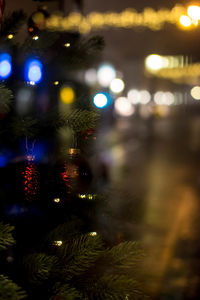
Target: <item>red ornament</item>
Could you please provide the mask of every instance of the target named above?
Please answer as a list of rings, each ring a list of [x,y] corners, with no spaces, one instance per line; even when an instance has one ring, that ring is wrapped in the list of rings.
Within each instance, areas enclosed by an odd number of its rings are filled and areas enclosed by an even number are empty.
[[[37,167],[34,162],[35,158],[35,156],[33,155],[28,155],[26,156],[27,160],[27,165],[24,172],[22,172],[22,175],[24,175],[24,191],[26,199],[26,200],[31,201],[32,201],[35,199],[38,189],[38,172]]]

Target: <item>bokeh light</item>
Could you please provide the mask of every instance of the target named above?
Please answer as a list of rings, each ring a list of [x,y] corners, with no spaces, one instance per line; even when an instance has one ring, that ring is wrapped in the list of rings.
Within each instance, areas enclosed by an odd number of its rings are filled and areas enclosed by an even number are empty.
[[[120,97],[116,99],[115,102],[114,106],[115,110],[116,113],[121,116],[128,117],[132,115],[133,115],[134,111],[134,107],[133,106],[126,97]]]
[[[103,108],[108,105],[108,98],[106,94],[102,93],[98,93],[94,96],[93,101],[94,105],[99,108]]]
[[[97,79],[100,85],[104,87],[108,87],[113,79],[116,77],[116,72],[113,66],[109,64],[105,64],[103,65],[98,69],[97,74]]]
[[[142,104],[146,104],[150,102],[151,98],[151,97],[150,93],[146,90],[141,90],[140,93],[140,103]]]
[[[10,76],[10,75],[12,71],[11,56],[7,53],[3,53],[1,54],[0,55],[0,79],[5,79]]]
[[[186,28],[191,26],[192,24],[192,20],[190,19],[191,18],[185,15],[182,15],[179,20],[180,24],[184,27]]]
[[[148,70],[158,71],[159,70],[163,68],[166,68],[168,65],[168,59],[165,57],[155,54],[152,54],[148,56],[147,56],[145,60],[145,65]]]
[[[191,19],[195,21],[200,20],[200,7],[196,5],[192,5],[188,7],[187,11],[188,15]]]
[[[35,59],[32,59],[27,62],[25,66],[25,77],[29,82],[38,83],[42,78],[42,64],[39,60]]]
[[[140,93],[139,91],[135,89],[131,89],[131,91],[130,89],[127,95],[129,101],[133,104],[138,104],[140,101]]]
[[[175,100],[175,98],[173,94],[174,93],[168,92],[159,91],[155,93],[154,98],[154,102],[158,105],[165,105],[169,106],[173,104],[174,104]]]
[[[117,94],[122,92],[124,89],[125,85],[123,80],[119,78],[116,78],[112,80],[110,84],[110,89],[113,93]]]
[[[191,96],[196,100],[200,100],[200,86],[196,86],[192,88],[190,92]]]
[[[60,99],[63,103],[68,104],[70,104],[74,102],[75,98],[75,94],[74,90],[70,87],[69,86],[65,86],[61,88],[60,93]]]
[[[85,82],[89,85],[94,85],[97,81],[97,74],[96,69],[90,68],[92,69],[88,69],[85,73],[84,78],[85,78]]]

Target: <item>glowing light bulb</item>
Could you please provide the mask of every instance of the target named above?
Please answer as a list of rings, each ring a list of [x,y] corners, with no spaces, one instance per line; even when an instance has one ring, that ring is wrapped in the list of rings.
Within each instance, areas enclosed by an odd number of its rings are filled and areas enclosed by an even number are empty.
[[[68,104],[70,104],[74,102],[75,98],[75,94],[74,90],[70,87],[69,86],[65,86],[61,88],[60,93],[60,99],[63,103]]]
[[[72,45],[68,42],[69,43],[65,43],[64,46],[67,48],[71,46]]]
[[[6,37],[9,39],[13,39],[14,35],[12,34],[10,34]]]
[[[55,81],[54,84],[55,85],[59,85],[59,81]]]
[[[145,60],[145,65],[148,70],[157,71],[163,68],[166,68],[168,65],[168,59],[166,57],[162,57],[162,56],[156,54],[152,54],[152,55],[147,56]]]
[[[89,235],[92,236],[96,236],[97,234],[97,232],[90,232]]]
[[[192,88],[190,92],[191,96],[196,100],[200,100],[200,86],[196,86]]]
[[[108,64],[104,64],[106,65],[102,65],[98,70],[97,73],[97,79],[100,85],[104,87],[108,87],[113,79],[115,78],[116,74],[116,72],[112,65]]]
[[[99,108],[105,108],[103,107],[107,106],[108,102],[108,100],[107,96],[103,93],[98,93],[94,96],[93,101],[94,105]]]
[[[189,16],[183,15],[182,15],[179,20],[180,24],[184,27],[186,28],[191,26],[192,25],[192,21]]]
[[[62,241],[54,241],[54,245],[59,247],[64,243]]]
[[[200,7],[196,5],[192,5],[188,7],[187,11],[188,15],[191,19],[196,21],[199,20],[200,20]]]
[[[33,40],[38,40],[39,38],[39,36],[33,36]]]
[[[126,97],[120,97],[115,100],[115,104],[114,105],[116,113],[121,116],[128,117],[132,115],[133,115],[134,111],[134,107],[133,106]]]
[[[122,79],[116,78],[112,80],[110,84],[110,89],[113,93],[117,94],[122,92],[124,89],[125,85]]]
[[[7,53],[4,53],[0,54],[0,79],[5,79],[10,76],[12,71],[11,56]]]
[[[54,198],[54,200],[52,200],[56,203],[59,203],[60,202],[60,198]]]
[[[35,84],[39,82],[42,78],[42,68],[43,68],[42,64],[39,60],[35,59],[32,59],[28,61],[25,66],[25,75],[26,79],[31,83],[29,84]]]

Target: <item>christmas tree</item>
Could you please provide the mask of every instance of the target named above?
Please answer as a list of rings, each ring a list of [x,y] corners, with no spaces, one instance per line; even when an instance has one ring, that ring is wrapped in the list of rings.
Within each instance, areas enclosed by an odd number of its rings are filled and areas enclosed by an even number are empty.
[[[58,33],[45,30],[44,22],[49,13],[40,8],[38,12],[34,13],[28,20],[22,11],[15,12],[3,19],[1,29],[0,75],[1,79],[0,92],[0,122],[1,126],[0,157],[0,171],[2,175],[1,198],[0,247],[1,252],[0,299],[61,299],[144,299],[144,296],[135,277],[138,263],[142,255],[137,243],[129,241],[118,243],[114,238],[112,242],[105,239],[96,219],[99,207],[106,206],[106,201],[95,193],[92,170],[88,162],[87,157],[94,136],[98,113],[91,104],[89,88],[79,80],[80,70],[88,67],[93,63],[98,52],[103,46],[102,38],[97,36],[86,39],[75,33]],[[23,38],[14,38],[22,25],[28,23],[27,35],[23,34]],[[39,20],[40,26],[35,26],[35,19]]]

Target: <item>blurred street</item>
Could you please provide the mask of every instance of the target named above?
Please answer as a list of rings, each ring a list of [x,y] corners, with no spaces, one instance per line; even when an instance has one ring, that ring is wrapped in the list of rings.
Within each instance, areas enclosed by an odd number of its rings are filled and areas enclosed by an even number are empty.
[[[118,119],[112,129],[102,133],[101,140],[102,156],[107,159],[106,161],[110,177],[109,188],[112,192],[111,203],[112,212],[119,223],[126,238],[140,242],[145,251],[145,257],[142,271],[147,293],[153,299],[199,299],[200,273],[199,269],[200,263],[199,257],[200,243],[199,238],[200,228],[199,215],[200,201],[199,197],[200,189],[200,159],[199,155],[200,145],[200,119],[196,116],[192,116],[187,111],[177,113],[166,118],[158,118],[146,121],[140,118],[128,119]]]

